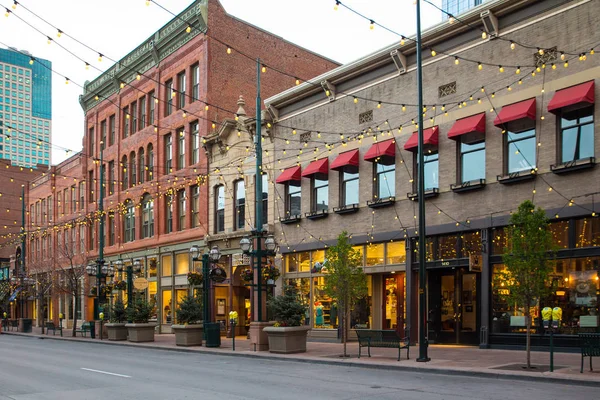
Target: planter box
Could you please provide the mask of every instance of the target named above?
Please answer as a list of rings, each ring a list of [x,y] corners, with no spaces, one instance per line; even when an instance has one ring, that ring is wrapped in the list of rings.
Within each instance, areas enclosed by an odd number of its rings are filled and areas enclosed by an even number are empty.
[[[128,332],[128,340],[131,342],[153,342],[155,329],[156,324],[152,323],[127,323],[125,326]]]
[[[306,352],[307,334],[311,327],[303,326],[297,327],[266,327],[262,330],[268,334],[269,351],[273,353],[278,353],[285,354]]]
[[[191,324],[189,325],[171,325],[171,330],[175,333],[176,343],[177,346],[202,346],[203,334],[203,324]]]
[[[108,323],[104,325],[106,327],[108,334],[108,340],[115,341],[120,341],[127,340],[127,329],[124,323]]]

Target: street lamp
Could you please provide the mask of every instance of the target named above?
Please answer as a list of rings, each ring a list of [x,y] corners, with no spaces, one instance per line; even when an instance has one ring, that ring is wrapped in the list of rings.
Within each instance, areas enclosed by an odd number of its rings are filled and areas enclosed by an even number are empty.
[[[139,273],[141,270],[141,259],[131,260],[131,263],[126,267],[127,283],[127,304],[129,308],[132,305],[133,299],[132,300],[133,294],[133,273]],[[114,262],[118,271],[122,274],[124,267],[124,263],[122,259],[119,259]]]
[[[102,297],[101,284],[103,279],[107,277],[113,277],[115,273],[115,269],[112,265],[108,264],[102,259],[97,259],[95,263],[87,265],[86,269],[86,273],[91,277],[96,276],[96,294],[97,300],[95,305],[94,316],[98,315],[100,304]],[[94,329],[91,330],[92,339],[96,335]]]
[[[203,328],[206,342],[205,347],[220,347],[220,324],[212,322],[210,307],[210,285],[211,287],[210,270],[211,264],[218,262],[221,256],[220,250],[216,245],[211,248],[210,251],[205,253],[200,258],[200,247],[194,244],[189,251],[193,262],[202,261],[203,289]]]

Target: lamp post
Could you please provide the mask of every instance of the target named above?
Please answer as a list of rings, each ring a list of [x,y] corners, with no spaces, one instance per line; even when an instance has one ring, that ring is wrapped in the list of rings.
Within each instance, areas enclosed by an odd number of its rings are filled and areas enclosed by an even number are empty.
[[[130,307],[133,302],[133,273],[139,273],[141,270],[141,262],[139,259],[131,260],[131,263],[125,268],[127,279],[127,306]],[[115,260],[116,269],[122,274],[124,267],[124,263],[122,259]]]
[[[107,277],[113,277],[115,272],[112,265],[107,265],[104,260],[99,259],[98,258],[94,264],[89,264],[86,268],[87,274],[91,277],[96,276],[96,298],[97,298],[94,309],[94,320],[98,312],[99,308],[102,297],[102,280]],[[92,339],[95,335],[95,328],[93,325],[91,331]],[[103,335],[100,331],[100,337]],[[94,323],[91,320],[90,323]]]
[[[221,256],[218,246],[213,246],[208,253],[205,252],[200,258],[200,247],[194,244],[189,251],[193,261],[196,262],[202,260],[203,290],[203,328],[206,342],[205,347],[220,347],[220,323],[212,323],[212,317],[210,303],[210,291],[211,287],[210,270],[211,264],[218,262]]]

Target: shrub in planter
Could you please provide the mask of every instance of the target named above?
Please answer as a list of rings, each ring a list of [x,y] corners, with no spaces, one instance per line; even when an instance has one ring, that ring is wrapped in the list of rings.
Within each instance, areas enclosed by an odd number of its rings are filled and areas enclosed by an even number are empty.
[[[269,342],[269,351],[275,353],[291,353],[306,352],[306,341],[307,333],[310,328],[306,326],[301,326],[302,320],[305,314],[306,306],[300,302],[298,295],[295,288],[289,286],[284,288],[284,294],[275,297],[267,303],[276,321],[274,327],[266,327],[262,330],[267,333]]]
[[[121,299],[117,299],[114,304],[110,311],[109,318],[110,323],[105,324],[108,332],[108,339],[116,341],[119,340],[127,340],[127,329],[125,326],[125,322],[127,321],[127,317],[126,310],[123,303]]]
[[[298,294],[295,288],[290,286],[286,286],[282,295],[276,296],[269,301],[268,304],[272,312],[273,317],[278,325],[282,327],[300,326],[306,311],[306,306],[300,302]]]
[[[181,301],[176,311],[176,318],[177,324],[172,325],[172,330],[174,331],[176,339],[176,345],[181,346],[198,346],[202,345],[203,331],[203,325],[200,323],[202,318],[202,306],[199,300],[195,297],[186,296]]]
[[[133,322],[126,324],[128,331],[129,341],[136,342],[141,342],[154,341],[154,332],[155,324],[151,323],[148,323],[151,317],[153,308],[144,298],[138,297],[131,306],[126,308],[128,320]]]

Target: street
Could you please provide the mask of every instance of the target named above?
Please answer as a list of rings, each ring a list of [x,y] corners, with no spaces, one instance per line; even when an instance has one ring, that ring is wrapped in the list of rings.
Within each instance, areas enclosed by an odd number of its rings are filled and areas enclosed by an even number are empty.
[[[255,359],[251,358],[198,354],[87,343],[79,343],[2,335],[0,341],[2,364],[0,371],[0,399],[190,399],[194,398],[221,399],[360,399],[368,398],[385,399],[531,399],[596,398],[599,388],[531,381],[513,381],[499,379],[371,369],[320,364]]]

